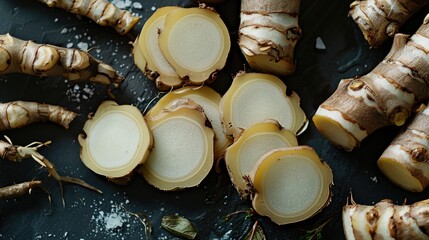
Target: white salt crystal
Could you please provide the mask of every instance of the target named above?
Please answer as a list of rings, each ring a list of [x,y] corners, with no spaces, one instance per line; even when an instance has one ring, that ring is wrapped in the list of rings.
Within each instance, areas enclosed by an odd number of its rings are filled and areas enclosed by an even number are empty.
[[[133,4],[133,8],[138,9],[142,9],[143,7],[141,3],[139,2],[134,2]]]
[[[315,48],[318,50],[326,50],[326,46],[321,38],[322,37],[317,37],[316,39],[316,43]]]
[[[153,5],[151,8],[151,11],[155,11],[156,9],[155,5],[154,7]]]
[[[122,217],[116,213],[112,213],[110,214],[109,214],[104,218],[105,224],[106,229],[114,229],[120,227],[122,227],[124,221]]]
[[[132,4],[133,3],[129,0],[113,0],[112,3],[117,7],[121,9],[124,9],[130,7]]]
[[[67,43],[66,47],[68,48],[72,48],[73,47],[73,43],[69,42],[71,43]]]
[[[65,34],[69,31],[68,30],[67,28],[63,28],[60,33],[61,34]]]
[[[80,42],[77,44],[78,48],[79,48],[84,51],[87,51],[88,49],[88,44],[83,42]]]

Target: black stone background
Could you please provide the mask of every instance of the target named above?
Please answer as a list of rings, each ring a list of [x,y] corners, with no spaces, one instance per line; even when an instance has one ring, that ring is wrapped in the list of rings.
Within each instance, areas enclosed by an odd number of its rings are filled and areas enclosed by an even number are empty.
[[[285,226],[277,226],[264,217],[254,216],[247,220],[243,214],[237,215],[227,222],[222,217],[234,211],[250,208],[250,202],[241,200],[232,186],[224,167],[221,175],[212,171],[199,187],[176,192],[162,192],[147,184],[142,177],[136,176],[129,186],[117,186],[87,169],[80,161],[77,138],[90,112],[95,111],[99,104],[108,97],[103,86],[90,86],[95,89],[94,95],[80,103],[70,100],[65,93],[74,86],[60,78],[40,78],[18,74],[0,76],[0,101],[5,102],[16,100],[37,101],[64,106],[81,114],[67,130],[53,124],[34,124],[28,127],[2,133],[10,137],[16,144],[25,145],[31,142],[53,140],[52,145],[39,151],[55,164],[61,174],[82,178],[102,190],[104,194],[98,194],[76,186],[65,184],[66,207],[62,207],[59,186],[34,161],[28,160],[21,163],[0,162],[0,185],[3,186],[34,179],[41,179],[52,196],[52,207],[48,202],[46,194],[36,189],[30,196],[0,202],[0,239],[145,239],[142,224],[132,217],[128,219],[124,226],[113,231],[107,231],[96,221],[99,211],[110,212],[113,206],[123,205],[129,211],[142,212],[149,216],[153,226],[152,239],[176,239],[160,227],[160,221],[163,215],[178,214],[190,219],[198,229],[198,239],[242,239],[245,232],[249,231],[255,220],[259,220],[269,239],[298,239],[306,233],[301,229],[309,229],[334,215],[333,219],[323,230],[324,239],[344,239],[340,212],[351,192],[356,203],[371,204],[385,198],[393,199],[395,203],[414,202],[428,197],[427,189],[422,193],[410,193],[392,185],[377,168],[376,161],[399,129],[391,127],[383,129],[364,140],[359,149],[349,153],[335,148],[315,130],[314,123],[310,124],[309,129],[298,138],[300,143],[312,146],[323,160],[328,162],[334,173],[333,199],[330,205],[310,220]],[[283,78],[289,89],[297,92],[301,98],[301,105],[310,119],[318,106],[334,91],[340,79],[353,77],[367,73],[387,54],[393,41],[388,41],[378,49],[370,49],[352,20],[347,15],[350,1],[303,0],[299,17],[303,35],[296,49],[297,72],[292,76]],[[130,41],[139,33],[145,20],[153,13],[152,6],[157,8],[165,5],[196,6],[194,1],[135,0],[143,5],[142,9],[130,8],[143,17],[130,36],[120,36],[112,29],[100,27],[86,18],[80,18],[59,9],[52,9],[37,1],[23,0],[0,0],[0,34],[10,33],[15,37],[64,46],[71,41],[75,48],[78,42],[86,42],[94,49],[90,52],[112,65],[127,78],[115,95],[119,104],[133,104],[143,111],[151,99],[158,95],[153,83],[147,79],[132,62]],[[218,80],[211,86],[223,95],[232,81],[232,75],[243,69],[251,70],[246,64],[237,46],[237,32],[239,21],[239,0],[228,0],[224,3],[215,7],[223,18],[230,32],[232,47],[228,61]],[[411,19],[401,30],[405,33],[414,33],[429,8],[426,7]],[[326,51],[315,51],[316,37],[321,37],[326,45]],[[77,29],[65,34],[60,33],[63,28],[72,29]],[[85,87],[85,83],[79,83],[81,89]]]

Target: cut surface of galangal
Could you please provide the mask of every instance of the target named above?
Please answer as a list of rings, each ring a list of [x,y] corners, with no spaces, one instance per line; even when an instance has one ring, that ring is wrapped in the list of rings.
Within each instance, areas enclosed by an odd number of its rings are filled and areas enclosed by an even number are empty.
[[[429,106],[425,106],[423,111],[421,111],[407,124],[405,129],[399,134],[396,137],[383,153],[377,163],[380,169],[383,173],[390,181],[408,191],[419,192],[423,191],[429,184],[429,123]]]
[[[205,126],[206,119],[200,107],[187,105],[180,105],[153,117],[146,117],[149,127],[153,134],[155,144],[153,149],[146,162],[139,171],[150,184],[161,190],[174,190],[197,186],[207,175],[211,169],[213,164],[213,139],[214,135],[213,130]]]
[[[429,167],[427,162],[416,162],[411,160],[408,152],[399,145],[393,145],[388,147],[381,157],[379,159],[377,163],[379,168],[383,173],[386,177],[396,185],[406,190],[414,192],[420,192],[424,190],[427,185],[424,181],[420,181],[420,179],[428,178]]]
[[[243,198],[247,197],[250,192],[249,185],[250,173],[259,159],[265,154],[275,149],[289,147],[298,145],[296,137],[291,131],[284,129],[275,121],[265,121],[267,122],[258,123],[243,131],[239,138],[227,150],[225,156],[225,162],[232,182],[239,193]]]
[[[163,90],[167,90],[178,87],[182,85],[182,81],[174,69],[163,55],[159,46],[158,37],[164,26],[165,18],[170,12],[179,8],[172,6],[158,8],[153,14],[145,23],[139,36],[135,41],[133,50],[134,56],[134,61],[141,71],[143,71],[147,77],[155,81],[158,89]]]
[[[81,147],[81,160],[87,167],[96,173],[111,178],[117,178],[125,176],[132,172],[137,166],[146,160],[153,143],[152,136],[141,113],[136,107],[129,105],[119,105],[112,101],[105,101],[98,108],[94,116],[87,120],[83,129],[84,133],[79,135],[78,139]]]
[[[368,135],[366,131],[362,130],[359,125],[348,121],[344,119],[342,114],[338,111],[332,110],[327,110],[319,107],[312,119],[315,125],[322,135],[329,137],[330,141],[336,146],[340,147],[347,151],[351,151],[357,146],[359,145],[360,141]]]
[[[194,84],[198,85],[203,83],[207,80],[215,80],[216,72],[224,67],[230,48],[230,39],[228,31],[225,25],[217,13],[204,8],[180,8],[169,13],[165,19],[165,25],[159,37],[159,45],[164,56],[173,67],[178,75],[183,79],[187,79],[187,84]]]
[[[302,221],[311,217],[331,202],[331,190],[330,188],[333,183],[333,178],[332,171],[326,163],[321,161],[313,149],[307,146],[285,148],[276,149],[261,157],[253,170],[251,174],[255,194],[254,195],[252,205],[256,212],[263,216],[267,216],[274,222],[280,225]]]
[[[294,92],[289,96],[286,95],[286,85],[278,78],[272,75],[256,73],[239,73],[234,79],[232,84],[228,90],[222,98],[220,105],[220,109],[223,120],[225,130],[227,134],[234,136],[240,133],[242,129],[246,129],[256,123],[271,119],[278,121],[282,127],[291,131],[296,134],[304,131],[308,122],[304,112],[300,107],[300,97]]]
[[[232,143],[232,139],[228,138],[225,133],[224,133],[219,110],[219,105],[221,97],[218,93],[209,87],[205,86],[199,87],[195,87],[187,86],[170,92],[162,97],[157,103],[145,116],[154,116],[161,113],[167,109],[173,104],[175,100],[181,99],[190,99],[203,108],[204,112],[212,127],[215,134],[214,144],[215,148],[214,153],[216,159],[217,159],[223,156],[225,152],[227,147]]]

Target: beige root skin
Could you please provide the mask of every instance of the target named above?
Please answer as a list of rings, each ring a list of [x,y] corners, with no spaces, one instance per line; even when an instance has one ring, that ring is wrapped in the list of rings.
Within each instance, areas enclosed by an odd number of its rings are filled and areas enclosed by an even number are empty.
[[[365,38],[371,47],[377,47],[390,37],[392,37],[397,33],[399,29],[409,18],[411,16],[429,2],[428,0],[393,0],[389,1],[381,0],[358,0],[351,3],[349,15],[351,16],[361,30]]]
[[[13,101],[15,102],[3,103],[0,104],[0,131],[19,128],[26,126],[32,123],[39,122],[44,122],[49,121],[57,124],[62,126],[67,129],[69,125],[77,115],[76,113],[67,110],[61,107],[53,105],[45,104],[35,102]]]
[[[125,79],[117,73],[111,66],[96,59],[86,52],[75,49],[70,49],[44,44],[38,44],[31,41],[26,41],[7,35],[0,35],[0,74],[17,73],[23,73],[36,76],[45,77],[49,76],[56,77],[63,77],[71,81],[79,81],[88,80],[92,82],[109,85],[112,84],[116,87]]]
[[[429,98],[429,33],[428,16],[423,24],[412,37],[402,34],[396,34],[391,51],[380,64],[367,75],[353,79],[346,79],[341,81],[337,89],[325,102],[321,104],[313,118],[314,123],[320,132],[334,144],[349,151],[353,150],[366,137],[378,129],[389,125],[402,126],[411,114],[415,105]]]
[[[50,7],[55,7],[63,9],[69,12],[77,15],[81,15],[89,18],[94,21],[98,24],[102,26],[109,26],[114,28],[119,34],[123,35],[129,32],[133,27],[139,21],[139,17],[134,16],[128,11],[120,9],[106,0],[38,0],[44,3]]]
[[[31,193],[32,189],[38,188],[41,187],[42,182],[37,180],[33,180],[35,181],[30,181],[16,184],[0,188],[0,199],[4,200],[5,199],[10,199],[20,197]]]
[[[424,190],[429,184],[429,128],[428,124],[429,120],[429,107],[418,114],[416,116],[410,123],[402,133],[398,135],[384,152],[377,162],[380,169],[393,183],[409,191],[420,192]]]
[[[239,45],[241,50],[250,66],[256,70],[282,76],[289,75],[295,71],[294,52],[295,46],[301,35],[301,30],[298,25],[298,14],[301,0],[281,1],[271,0],[267,1],[247,0],[241,1],[241,18],[239,30]]]
[[[399,240],[418,239],[420,240],[429,239],[429,222],[427,219],[429,212],[429,200],[425,200],[409,205],[394,205],[391,200],[386,199],[379,202],[373,206],[360,205],[353,202],[343,207],[343,228],[347,240],[361,240],[374,239]]]

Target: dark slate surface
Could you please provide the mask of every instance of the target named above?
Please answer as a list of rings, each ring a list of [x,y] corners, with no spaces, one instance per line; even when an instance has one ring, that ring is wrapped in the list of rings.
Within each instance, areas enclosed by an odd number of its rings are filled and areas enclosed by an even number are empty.
[[[89,113],[107,98],[104,87],[84,83],[78,84],[80,94],[84,88],[90,89],[93,94],[86,94],[88,99],[69,94],[75,86],[59,78],[40,78],[18,74],[12,74],[0,77],[0,101],[27,100],[61,105],[80,113],[68,131],[53,124],[35,124],[22,129],[4,132],[17,144],[25,145],[34,141],[53,140],[52,146],[39,150],[55,164],[61,174],[81,178],[104,191],[102,195],[71,185],[65,185],[66,206],[62,207],[59,187],[55,181],[47,177],[46,171],[30,160],[19,163],[0,162],[0,185],[3,186],[34,179],[41,179],[53,198],[51,207],[43,191],[36,190],[30,195],[14,200],[0,201],[0,239],[145,239],[143,227],[134,217],[127,215],[121,204],[129,211],[145,213],[153,224],[152,239],[175,239],[159,227],[162,215],[179,214],[194,222],[199,231],[197,239],[241,239],[256,219],[260,222],[269,239],[299,239],[305,232],[301,229],[308,229],[334,215],[334,219],[324,229],[324,239],[343,239],[340,211],[352,191],[356,202],[370,204],[385,198],[392,198],[396,203],[411,202],[428,198],[427,190],[419,194],[406,192],[392,185],[376,167],[376,160],[395,135],[398,129],[388,128],[377,132],[363,142],[360,148],[350,153],[335,148],[316,131],[313,124],[299,138],[299,142],[314,147],[320,157],[328,162],[334,171],[333,202],[312,219],[296,224],[277,226],[268,219],[255,216],[247,220],[244,215],[238,215],[225,222],[222,217],[234,211],[250,208],[250,202],[240,200],[232,186],[224,168],[221,174],[212,172],[199,187],[177,192],[161,192],[150,186],[138,175],[129,186],[117,186],[94,174],[80,162],[77,138]],[[347,14],[349,1],[303,0],[301,9],[300,24],[303,30],[303,36],[296,50],[297,72],[292,77],[283,78],[289,89],[296,91],[302,98],[302,106],[309,117],[313,115],[318,105],[334,91],[340,79],[361,75],[371,70],[384,56],[390,48],[391,40],[378,49],[370,49]],[[16,37],[63,46],[72,43],[75,48],[79,42],[88,43],[92,53],[118,69],[126,78],[125,84],[116,93],[118,102],[122,104],[134,104],[143,111],[157,92],[152,82],[146,79],[133,64],[130,41],[140,30],[144,22],[152,13],[151,8],[167,5],[194,6],[193,1],[171,1],[161,0],[151,1],[135,0],[143,5],[142,9],[131,8],[132,11],[142,16],[141,22],[130,36],[120,36],[110,29],[99,27],[85,18],[78,18],[59,9],[51,9],[36,1],[26,0],[0,0],[0,34],[10,33]],[[216,7],[229,28],[233,46],[227,65],[216,82],[211,86],[222,94],[228,89],[234,73],[245,68],[243,59],[237,47],[237,31],[239,20],[239,0],[230,0]],[[115,212],[124,218],[124,226],[111,230],[102,221],[101,212],[108,216]],[[423,18],[426,8],[417,15],[403,28],[403,32],[411,33],[416,30]],[[315,50],[316,37],[322,37],[327,49],[322,52]],[[70,31],[61,33],[65,28]]]

